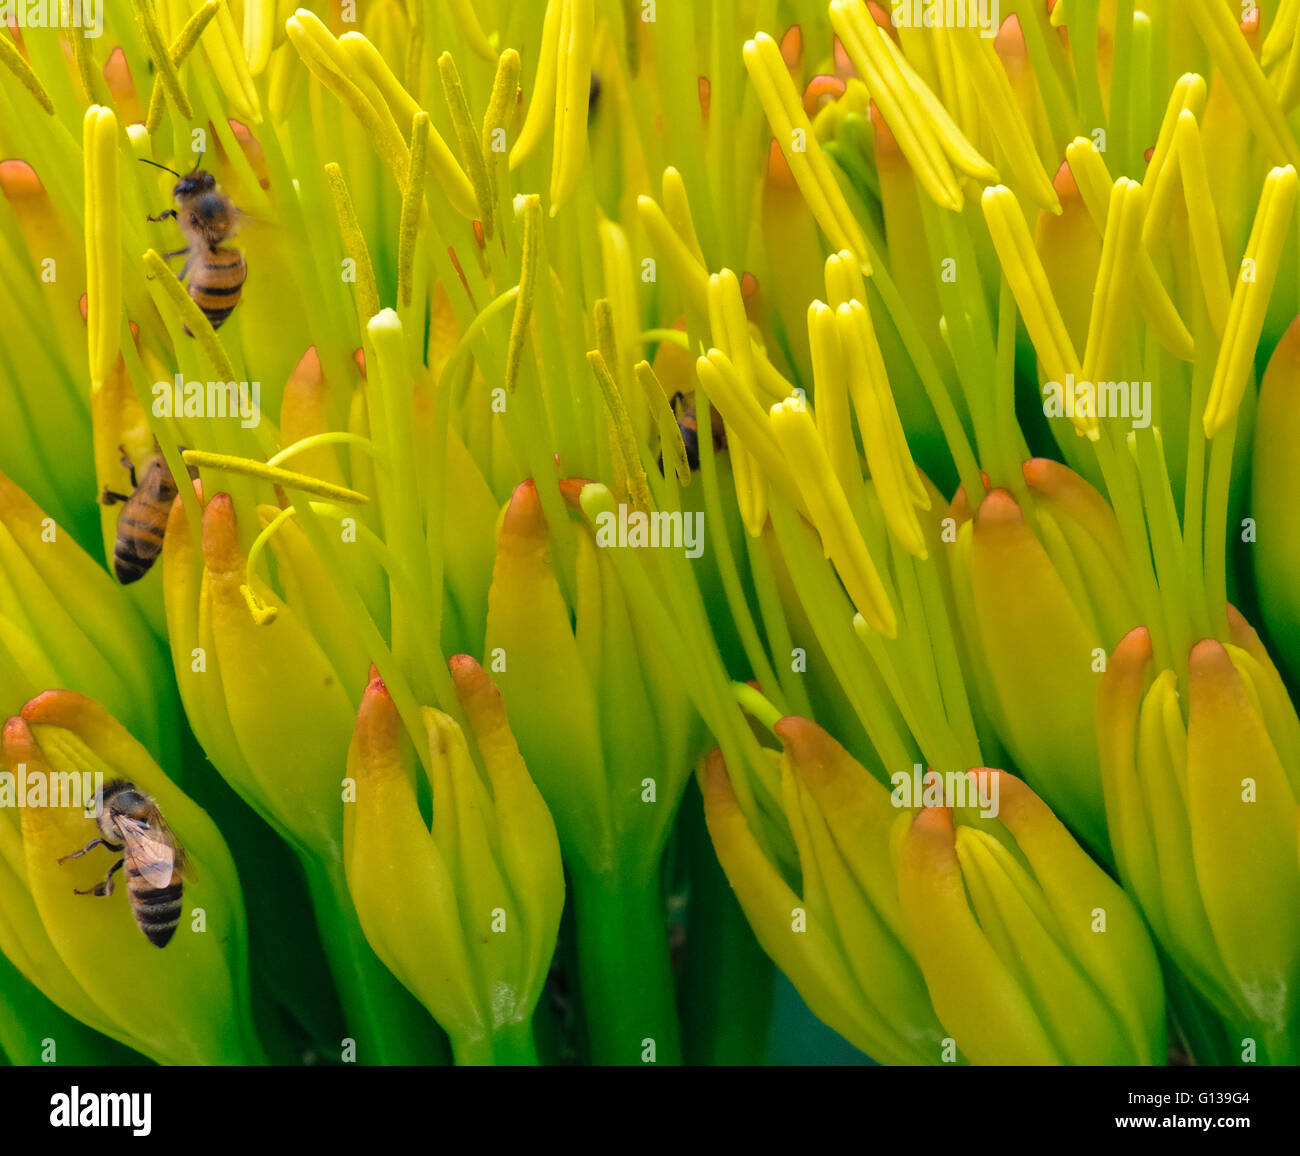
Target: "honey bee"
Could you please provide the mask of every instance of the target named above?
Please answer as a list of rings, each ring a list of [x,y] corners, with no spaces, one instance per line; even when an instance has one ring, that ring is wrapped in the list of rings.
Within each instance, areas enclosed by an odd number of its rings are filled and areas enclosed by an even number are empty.
[[[134,466],[123,447],[122,464],[129,470],[132,492],[126,495],[105,489],[101,495],[101,504],[125,503],[118,517],[114,554],[114,570],[120,583],[124,585],[137,581],[149,571],[161,551],[170,508],[179,490],[161,452],[156,450],[146,462],[139,480]],[[197,471],[190,467],[190,477],[197,477]]]
[[[693,393],[689,396],[679,391],[670,398],[670,404],[676,417],[686,452],[687,461],[693,472],[700,468],[699,439],[696,408]],[[726,444],[724,423],[718,410],[714,407],[711,411],[711,423],[714,452],[721,450]]]
[[[155,222],[170,218],[174,219],[188,243],[186,247],[163,254],[167,258],[184,255],[187,259],[178,279],[188,282],[189,295],[204,313],[214,330],[222,325],[239,302],[247,271],[242,251],[226,243],[235,235],[240,212],[230,197],[223,193],[212,174],[197,168],[185,177],[155,162],[145,161],[178,177],[172,193],[177,207],[147,219]]]
[[[160,949],[170,941],[180,921],[182,906],[182,870],[186,857],[151,796],[127,781],[114,779],[104,784],[97,798],[97,822],[101,835],[82,849],[58,859],[58,864],[80,857],[101,843],[112,852],[124,851],[102,882],[87,890],[74,889],[74,893],[109,897],[113,892],[113,874],[125,865],[129,897],[135,919],[146,938]]]

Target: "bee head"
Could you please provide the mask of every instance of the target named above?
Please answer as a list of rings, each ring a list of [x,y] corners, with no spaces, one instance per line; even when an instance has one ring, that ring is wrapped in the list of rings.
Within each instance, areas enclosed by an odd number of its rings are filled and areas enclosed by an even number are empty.
[[[211,192],[215,189],[216,183],[214,176],[207,171],[197,170],[180,178],[173,188],[173,196],[179,201]]]

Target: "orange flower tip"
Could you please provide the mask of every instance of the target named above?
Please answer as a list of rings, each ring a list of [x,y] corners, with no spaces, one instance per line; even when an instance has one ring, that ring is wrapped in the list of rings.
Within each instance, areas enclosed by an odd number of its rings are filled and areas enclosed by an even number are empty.
[[[794,72],[798,67],[802,56],[803,46],[803,39],[800,25],[794,24],[789,27],[781,38],[779,47],[781,55],[788,69]]]
[[[959,485],[951,501],[949,512],[959,523],[968,520],[971,515],[970,503],[967,497],[964,485]],[[987,474],[981,471],[981,477],[986,493],[990,485],[990,480]]]
[[[803,96],[803,105],[805,113],[811,118],[826,104],[837,100],[844,94],[846,86],[844,81],[835,76],[820,74],[812,79],[806,87]]]
[[[1257,44],[1260,25],[1260,11],[1258,7],[1252,6],[1246,13],[1240,24],[1240,28],[1251,48],[1252,52],[1257,54]]]
[[[290,375],[289,385],[315,385],[320,383],[322,379],[322,371],[319,355],[315,345],[308,347]],[[364,355],[358,349],[358,353],[364,361]]]
[[[458,697],[468,705],[471,699],[487,695],[494,695],[500,698],[500,690],[475,658],[466,654],[458,654],[451,657],[448,665]]]
[[[810,772],[815,775],[836,760],[841,750],[835,740],[824,730],[814,722],[800,716],[786,716],[778,721],[773,729],[802,776],[807,777]]]
[[[368,685],[367,689],[386,692],[386,687],[379,673],[377,666],[372,662],[369,667],[368,676]]]
[[[1149,164],[1154,154],[1155,148],[1156,147],[1152,146],[1145,150],[1144,155],[1145,161]]]
[[[1063,202],[1067,200],[1073,201],[1079,199],[1079,190],[1068,161],[1063,161],[1058,170],[1053,180],[1053,187],[1059,199]]]
[[[909,829],[909,836],[919,837],[933,844],[945,844],[951,846],[955,843],[955,834],[951,807],[936,806],[923,808],[914,818]]]
[[[367,369],[364,349],[359,347],[354,352],[353,359],[357,366],[363,379],[367,379]]]
[[[1233,670],[1231,661],[1225,648],[1217,639],[1205,638],[1193,645],[1189,654],[1188,664],[1190,680],[1209,677],[1213,678],[1220,677]]]
[[[768,183],[784,189],[794,189],[798,185],[777,140],[773,139],[770,143],[768,163]]]
[[[707,76],[700,75],[697,82],[697,90],[700,109],[703,119],[708,120],[711,107],[711,82]]]
[[[1289,373],[1300,373],[1300,315],[1290,325],[1276,346],[1269,363],[1270,370],[1275,365],[1284,366]]]
[[[41,724],[71,727],[78,717],[92,705],[92,700],[77,692],[63,689],[50,689],[39,694],[24,704],[20,712],[22,719],[31,724]]]
[[[473,223],[473,228],[476,240],[480,248],[485,247],[485,235],[482,222],[476,219]]]
[[[502,532],[523,537],[541,537],[545,535],[546,527],[539,496],[535,484],[531,478],[517,485],[507,507],[502,527]]]
[[[1129,631],[1116,646],[1112,654],[1109,669],[1118,668],[1122,670],[1143,668],[1153,658],[1153,650],[1149,630],[1144,626],[1138,626]]]
[[[995,488],[990,491],[981,502],[975,518],[976,527],[1003,525],[1007,525],[1023,521],[1023,516],[1017,501],[1007,489]]]
[[[79,309],[83,323],[87,322],[88,318],[88,295],[83,293],[79,300]]]
[[[995,50],[1002,61],[1021,61],[1026,55],[1026,47],[1023,32],[1018,17],[1013,13],[1003,21],[994,41]]]
[[[362,767],[371,767],[379,764],[391,755],[397,746],[402,728],[401,718],[383,681],[374,678],[364,692],[358,711],[354,737]]]
[[[871,101],[869,105],[869,117],[873,128],[875,149],[878,156],[882,155],[895,156],[901,154],[896,138],[875,102]]]
[[[1048,496],[1058,496],[1064,494],[1081,483],[1082,479],[1065,465],[1052,459],[1032,458],[1022,463],[1022,474],[1026,482],[1031,488]]]
[[[14,716],[7,719],[0,735],[0,744],[3,748],[4,760],[12,767],[22,763],[33,763],[41,761],[41,753],[28,724],[23,718]]]
[[[751,679],[746,681],[745,685],[761,693],[761,687],[759,681],[755,679]]]
[[[592,484],[591,479],[577,477],[561,479],[559,483],[560,493],[567,507],[577,512],[581,512],[581,495],[586,486]]]
[[[204,509],[202,521],[202,550],[206,568],[213,574],[228,574],[243,570],[244,560],[240,549],[235,511],[233,501],[229,493],[217,493]]]
[[[733,812],[738,811],[738,803],[731,785],[722,751],[716,748],[705,760],[703,776],[703,791],[707,810],[715,813],[721,810]]]
[[[33,168],[28,162],[17,159],[0,160],[0,189],[10,201],[39,197],[44,194],[44,186]]]

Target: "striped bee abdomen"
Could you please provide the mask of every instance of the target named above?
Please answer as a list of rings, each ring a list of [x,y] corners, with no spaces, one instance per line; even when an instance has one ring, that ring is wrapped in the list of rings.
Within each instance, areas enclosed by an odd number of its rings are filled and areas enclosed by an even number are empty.
[[[220,327],[238,304],[247,273],[245,260],[241,251],[234,248],[218,247],[201,254],[196,259],[189,276],[189,293],[215,330]]]
[[[170,884],[163,888],[152,888],[139,880],[139,871],[127,863],[127,881],[131,904],[137,922],[141,930],[151,943],[160,948],[169,942],[179,924],[182,912],[182,885],[179,873],[174,873]]]
[[[177,489],[161,455],[156,455],[146,467],[139,484],[123,507],[118,519],[114,553],[114,569],[119,581],[124,585],[139,580],[151,567],[162,550],[168,517]]]

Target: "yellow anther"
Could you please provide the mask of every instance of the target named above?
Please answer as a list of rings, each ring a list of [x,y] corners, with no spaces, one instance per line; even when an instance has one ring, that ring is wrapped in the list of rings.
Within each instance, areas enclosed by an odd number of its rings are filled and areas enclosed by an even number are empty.
[[[867,251],[865,238],[835,178],[832,168],[819,143],[775,41],[761,33],[744,45],[744,60],[774,135],[813,217],[835,246],[851,250],[864,263]]]
[[[1289,165],[1271,170],[1265,181],[1240,276],[1234,290],[1228,320],[1203,419],[1206,436],[1212,437],[1234,419],[1247,385],[1291,220],[1297,192],[1297,175],[1295,167]]]
[[[1179,116],[1176,131],[1176,146],[1188,216],[1188,227],[1210,319],[1218,338],[1224,338],[1231,305],[1231,287],[1210,187],[1208,172],[1196,119],[1189,110]]]
[[[122,284],[118,164],[117,119],[109,109],[97,105],[88,109],[83,122],[83,148],[85,168],[85,216],[87,279],[87,310],[89,365],[92,387],[96,387],[108,379],[117,364],[122,317]],[[167,280],[175,281],[174,275],[167,271]]]
[[[773,432],[788,461],[796,465],[795,476],[813,523],[821,537],[825,555],[832,562],[857,610],[874,629],[890,639],[897,635],[897,619],[876,567],[841,486],[830,464],[806,406],[796,399],[788,399],[770,409],[770,419]]]

